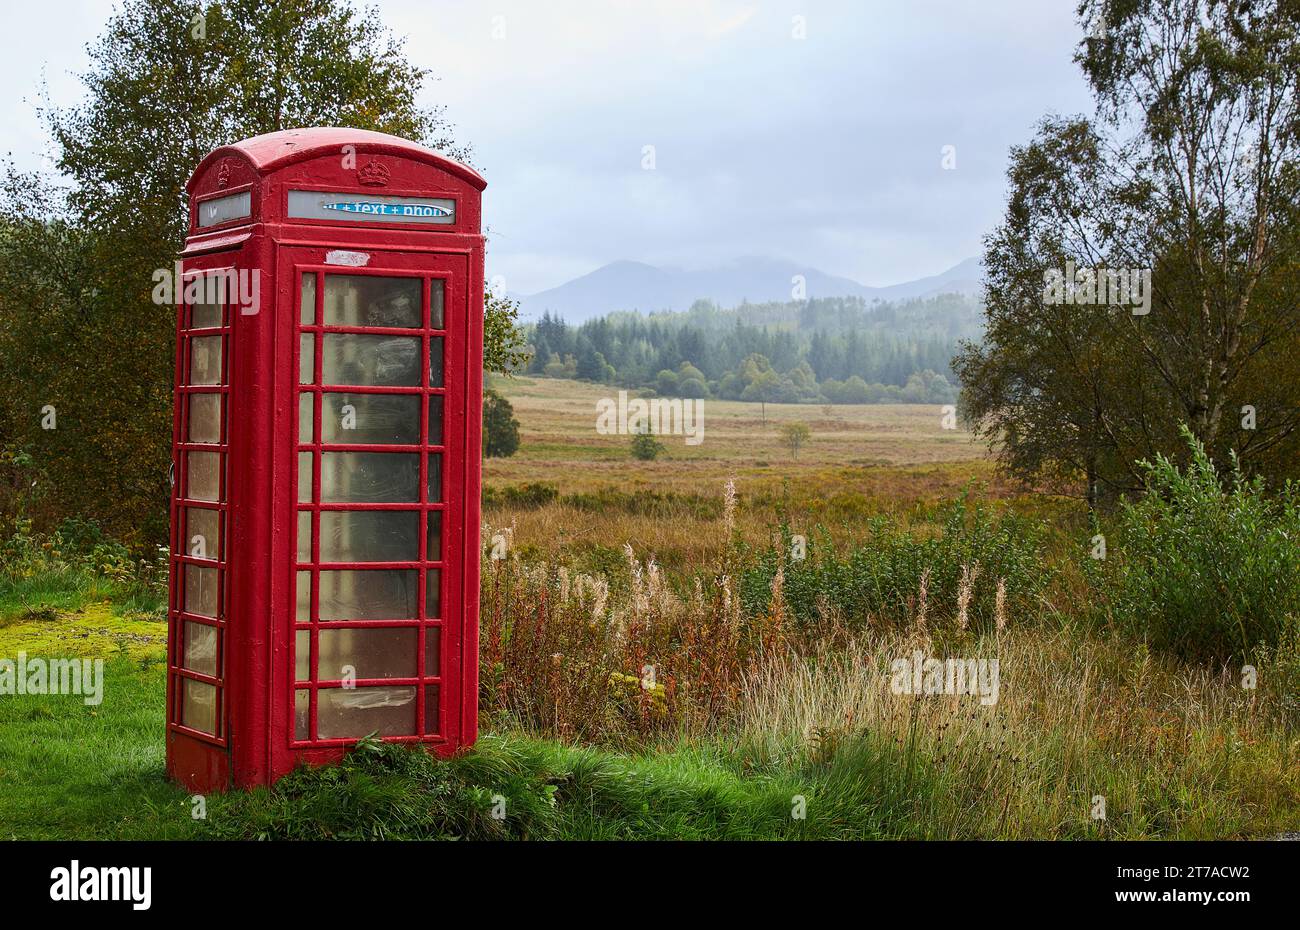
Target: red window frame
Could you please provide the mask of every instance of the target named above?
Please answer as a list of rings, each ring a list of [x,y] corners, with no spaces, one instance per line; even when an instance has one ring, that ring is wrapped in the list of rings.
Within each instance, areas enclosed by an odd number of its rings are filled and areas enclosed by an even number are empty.
[[[457,441],[453,411],[464,406],[464,372],[460,371],[464,351],[467,278],[454,255],[370,253],[380,260],[364,267],[328,265],[312,259],[309,249],[288,249],[281,269],[292,277],[287,292],[294,319],[290,370],[294,384],[294,403],[289,406],[292,435],[291,489],[290,604],[286,626],[288,747],[295,750],[352,745],[363,735],[319,738],[319,692],[349,686],[341,679],[320,679],[320,633],[332,629],[416,629],[415,676],[350,680],[352,688],[414,688],[416,704],[415,733],[382,737],[390,741],[447,742],[458,735],[460,629],[446,619],[460,617],[462,591],[457,555],[463,531],[463,507],[456,504],[463,489],[464,453],[463,436]],[[403,277],[421,280],[421,319],[419,328],[325,325],[324,309],[326,275]],[[321,502],[321,476],[323,452],[403,453],[419,455],[418,492],[416,501],[391,503]],[[420,339],[420,384],[408,386],[323,384],[324,337],[329,334],[408,336]],[[393,511],[418,513],[416,560],[323,562],[320,550],[320,514],[334,511]],[[419,396],[419,442],[414,444],[324,443],[322,395],[328,393]],[[407,570],[417,573],[415,618],[320,620],[320,575],[321,571]],[[303,323],[301,308],[303,280],[308,275],[316,276],[313,322]],[[443,403],[442,442],[429,443],[429,407],[434,397]],[[311,541],[309,561],[298,561],[299,516],[310,513]],[[433,513],[441,514],[440,557],[429,559],[427,523]],[[297,616],[298,573],[307,573],[310,585],[310,611],[305,621]],[[309,443],[299,435],[300,396],[312,396],[312,431]],[[441,493],[438,501],[428,499],[429,464],[433,455],[441,456]],[[430,385],[430,347],[435,339],[442,343],[442,386]],[[305,501],[299,487],[298,455],[311,454],[312,490]],[[433,329],[430,300],[434,281],[443,282],[442,326]],[[303,336],[312,335],[311,383],[299,381]],[[298,637],[305,632],[309,642],[308,679],[298,679]],[[439,579],[439,609],[436,616],[428,616],[428,578],[435,570]],[[298,732],[296,704],[299,692],[305,692],[309,703],[306,738]],[[429,675],[426,657],[431,630],[438,634],[438,674]],[[437,693],[437,721],[427,720],[429,696]]]
[[[230,388],[234,367],[233,310],[228,276],[237,273],[224,255],[213,268],[190,268],[177,283],[176,305],[178,333],[175,368],[175,396],[169,593],[168,728],[223,748],[227,743],[226,694],[226,646],[228,635],[229,578],[227,548],[230,531],[228,483],[232,394]],[[220,327],[194,327],[193,306],[184,299],[187,286],[195,278],[226,277],[219,297]],[[185,573],[188,565],[217,572],[215,618],[186,610]],[[219,443],[190,442],[191,398],[201,394],[220,396]],[[216,629],[214,675],[187,668],[185,628],[188,622]],[[192,451],[218,454],[218,500],[190,499],[189,456]],[[184,723],[185,685],[190,680],[215,688],[214,733]],[[193,339],[214,337],[221,340],[221,372],[218,384],[192,384]],[[215,551],[205,550],[206,559],[190,554],[189,511],[212,510],[218,514],[218,542]]]

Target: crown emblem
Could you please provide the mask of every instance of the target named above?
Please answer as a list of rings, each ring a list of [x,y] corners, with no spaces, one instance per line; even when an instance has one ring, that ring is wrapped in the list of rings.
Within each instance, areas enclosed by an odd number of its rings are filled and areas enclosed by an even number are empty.
[[[358,180],[360,184],[367,186],[387,186],[391,172],[382,164],[373,158],[358,170]]]
[[[223,160],[220,165],[217,175],[217,184],[219,188],[225,188],[229,182],[231,171],[228,160]]]

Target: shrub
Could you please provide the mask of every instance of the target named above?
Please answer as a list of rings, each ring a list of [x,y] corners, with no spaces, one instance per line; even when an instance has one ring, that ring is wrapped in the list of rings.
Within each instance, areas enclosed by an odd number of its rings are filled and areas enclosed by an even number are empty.
[[[1004,585],[1004,608],[1011,612],[1026,612],[1047,583],[1050,574],[1044,559],[1044,527],[1008,511],[996,513],[962,499],[941,505],[942,530],[936,535],[920,538],[890,518],[878,517],[869,522],[870,543],[839,556],[824,533],[809,542],[806,559],[794,561],[773,549],[759,555],[742,579],[742,593],[747,611],[765,610],[771,599],[772,582],[779,565],[784,562],[784,598],[791,613],[802,622],[811,622],[828,611],[837,613],[849,624],[857,627],[873,619],[899,624],[911,622],[921,610],[920,595],[922,576],[926,577],[926,609],[933,621],[955,615],[964,573],[968,573],[969,604],[967,620],[976,626],[991,624],[995,619],[998,581]],[[788,528],[782,528],[782,540],[790,540]]]
[[[797,459],[800,448],[811,438],[811,430],[806,424],[799,422],[793,422],[782,425],[779,430],[782,440],[790,450],[793,458]]]
[[[1231,478],[1223,481],[1201,444],[1184,428],[1192,458],[1184,471],[1162,455],[1153,463],[1144,463],[1147,489],[1140,499],[1120,505],[1117,546],[1112,547],[1107,562],[1092,562],[1088,569],[1099,584],[1112,621],[1145,639],[1151,646],[1193,660],[1243,658],[1262,646],[1274,647],[1300,616],[1300,496],[1290,483],[1276,497],[1267,496],[1262,480],[1246,480],[1234,457]]]
[[[706,398],[708,395],[708,389],[703,380],[696,378],[685,378],[679,384],[677,393],[684,398],[693,399]]]
[[[513,407],[508,400],[493,390],[484,391],[483,415],[483,450],[485,457],[509,457],[517,451],[520,443],[519,424],[513,413]]]
[[[516,486],[508,486],[503,488],[485,487],[482,492],[482,502],[484,507],[497,506],[507,506],[532,509],[547,505],[558,499],[559,493],[555,486],[538,482],[530,482]]]
[[[655,459],[666,449],[648,429],[633,434],[631,440],[631,451],[634,458],[645,461]]]

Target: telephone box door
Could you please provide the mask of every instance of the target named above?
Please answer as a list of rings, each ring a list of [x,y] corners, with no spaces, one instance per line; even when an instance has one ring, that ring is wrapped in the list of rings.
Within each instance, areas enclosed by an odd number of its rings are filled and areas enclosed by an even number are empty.
[[[281,247],[278,255],[276,396],[295,398],[276,412],[274,514],[273,546],[283,553],[272,564],[286,566],[273,612],[271,732],[287,734],[282,746],[270,747],[284,771],[292,754],[325,756],[365,735],[458,745],[460,737],[466,551],[477,557],[477,527],[465,527],[468,254],[432,252],[348,252],[341,258],[325,248]]]

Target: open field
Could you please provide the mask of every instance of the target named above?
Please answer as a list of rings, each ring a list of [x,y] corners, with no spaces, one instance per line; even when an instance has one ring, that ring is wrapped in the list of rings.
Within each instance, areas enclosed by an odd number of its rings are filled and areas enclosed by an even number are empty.
[[[723,486],[734,478],[739,504],[739,531],[750,543],[763,540],[782,517],[802,533],[823,525],[837,541],[861,540],[866,518],[882,513],[906,521],[929,521],[938,502],[969,492],[985,501],[1013,503],[1021,512],[1049,512],[1060,521],[1081,522],[1082,510],[1077,501],[1031,493],[996,472],[985,448],[962,429],[944,429],[939,405],[766,405],[765,420],[758,404],[705,399],[704,440],[689,447],[681,436],[660,437],[666,450],[654,461],[639,461],[631,455],[629,436],[599,434],[595,429],[597,400],[618,395],[609,387],[559,379],[497,377],[493,384],[514,406],[523,442],[514,457],[484,461],[484,487],[496,492],[535,483],[549,484],[558,494],[554,501],[524,506],[488,496],[483,516],[492,527],[513,526],[520,549],[561,555],[589,565],[594,549],[618,549],[627,542],[671,568],[698,565],[715,555],[721,541],[711,529],[720,513]],[[780,439],[779,426],[789,422],[805,422],[812,434],[796,459]]]
[[[554,470],[565,464],[582,463],[581,473],[565,477],[581,486],[586,481],[633,481],[682,489],[734,475],[744,482],[808,475],[829,467],[850,469],[889,466],[917,466],[985,460],[985,451],[962,429],[942,429],[942,409],[936,405],[841,405],[767,404],[765,418],[758,403],[705,399],[703,442],[689,446],[681,436],[661,437],[668,451],[656,462],[644,463],[630,459],[627,436],[601,435],[596,432],[596,403],[602,398],[617,398],[618,388],[561,379],[496,376],[491,384],[511,401],[521,424],[521,454],[509,459],[488,461],[486,473],[492,481],[517,482],[555,478]],[[790,421],[807,423],[814,435],[796,460],[781,442],[777,428]]]

